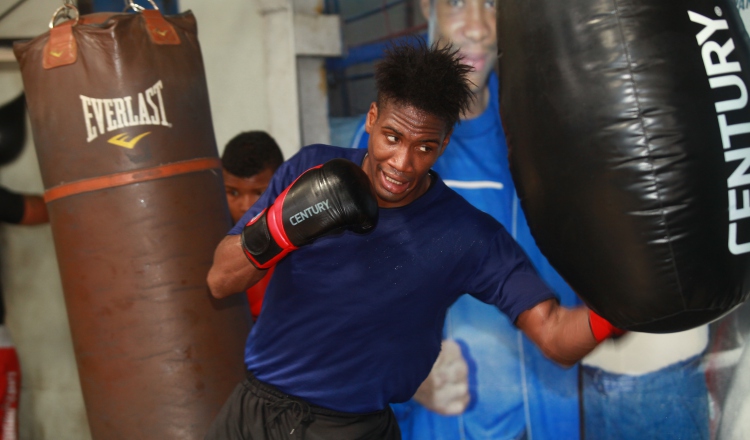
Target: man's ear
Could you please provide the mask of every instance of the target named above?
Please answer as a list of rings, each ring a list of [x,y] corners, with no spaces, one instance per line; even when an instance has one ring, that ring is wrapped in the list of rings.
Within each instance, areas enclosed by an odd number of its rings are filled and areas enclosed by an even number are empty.
[[[420,0],[420,7],[423,15],[425,19],[429,22],[431,14],[431,0]]]
[[[376,102],[372,102],[369,109],[366,117],[365,126],[365,130],[368,134],[372,134],[371,130],[375,123],[378,117],[378,108]]]
[[[439,156],[441,156],[444,152],[446,148],[449,143],[451,135],[452,135],[453,129],[451,129],[447,134],[445,137],[441,146],[441,150]]]

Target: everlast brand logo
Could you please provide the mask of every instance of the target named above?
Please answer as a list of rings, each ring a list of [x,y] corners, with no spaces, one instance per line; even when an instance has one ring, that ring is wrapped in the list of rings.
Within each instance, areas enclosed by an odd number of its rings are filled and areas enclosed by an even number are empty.
[[[163,85],[160,79],[153,86],[134,96],[126,96],[121,98],[101,99],[80,95],[87,132],[87,142],[91,142],[99,136],[106,132],[110,132],[127,127],[138,126],[159,125],[169,127],[173,126],[167,119],[162,93]],[[112,137],[116,141],[111,143],[132,149],[136,142],[146,135],[142,135],[129,141],[124,138]]]
[[[727,113],[744,110],[748,102],[747,88],[742,78],[734,73],[741,73],[740,62],[727,60],[735,48],[732,37],[723,42],[711,41],[712,37],[721,41],[723,32],[718,31],[728,30],[727,20],[709,18],[692,11],[688,11],[690,21],[704,26],[696,35],[697,42],[700,46],[703,62],[711,88],[734,87],[739,94],[738,98],[715,102],[715,108],[718,119],[726,163],[734,163],[740,161],[727,180],[729,207],[729,230],[728,249],[735,255],[750,252],[750,242],[738,243],[738,226],[739,220],[750,218],[750,189],[737,189],[741,187],[750,187],[750,175],[746,173],[750,167],[750,147],[740,148],[732,143],[732,136],[750,134],[750,122],[732,123],[727,122]],[[714,10],[719,18],[723,13],[717,6]],[[742,195],[742,200],[739,204],[738,195]],[[736,118],[736,114],[731,116]]]
[[[293,215],[289,218],[291,225],[296,225],[302,222],[312,216],[320,213],[329,209],[329,201],[328,199],[323,202],[319,202],[314,205],[307,208]]]

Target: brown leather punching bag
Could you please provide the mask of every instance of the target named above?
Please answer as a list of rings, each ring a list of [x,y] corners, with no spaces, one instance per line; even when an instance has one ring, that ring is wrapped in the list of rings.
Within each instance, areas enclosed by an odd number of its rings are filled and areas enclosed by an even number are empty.
[[[205,282],[215,247],[231,226],[221,175],[195,18],[190,12],[164,17],[157,10],[85,16],[64,21],[36,39],[13,46],[21,67],[34,141],[42,174],[90,430],[95,439],[201,439],[236,384],[244,377],[243,348],[249,326],[245,295],[235,295],[226,301],[212,300]]]

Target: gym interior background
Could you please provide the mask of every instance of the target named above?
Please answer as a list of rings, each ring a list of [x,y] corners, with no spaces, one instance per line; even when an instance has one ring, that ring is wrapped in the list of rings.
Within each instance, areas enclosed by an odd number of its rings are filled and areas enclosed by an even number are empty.
[[[287,159],[303,145],[319,142],[347,146],[356,125],[374,98],[373,67],[385,42],[427,32],[417,0],[178,0],[166,0],[157,2],[166,13],[190,10],[196,15],[208,84],[216,141],[219,149],[240,130],[266,130],[277,139]],[[80,440],[90,438],[50,226],[21,227],[5,225],[0,229],[2,273],[8,325],[20,356],[23,377],[20,404],[20,439]],[[750,355],[746,350],[750,319],[747,305],[711,326],[711,338],[704,363],[712,399],[712,418],[725,415],[739,418],[750,394],[750,380],[735,374],[740,364],[750,368]],[[45,32],[51,16],[63,0],[0,0],[0,104],[19,96],[23,88],[20,73],[10,48],[13,40],[32,38]],[[42,193],[43,187],[31,136],[27,131],[27,143],[20,158],[0,171],[0,184],[20,191]],[[123,1],[78,0],[82,12],[123,10]],[[748,2],[737,0],[746,24],[750,22]],[[148,8],[148,2],[138,1]]]

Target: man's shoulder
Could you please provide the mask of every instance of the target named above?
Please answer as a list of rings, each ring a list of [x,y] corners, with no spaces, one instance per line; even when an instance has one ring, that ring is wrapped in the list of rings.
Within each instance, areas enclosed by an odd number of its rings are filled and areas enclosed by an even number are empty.
[[[345,158],[359,164],[367,151],[340,147],[323,144],[313,144],[304,147],[294,156],[293,160],[302,164],[312,166],[318,165],[335,158]]]
[[[478,227],[484,228],[488,231],[495,231],[503,226],[493,217],[489,214],[477,208],[469,202],[462,196],[454,190],[446,185],[443,180],[439,177],[439,184],[444,188],[440,193],[440,200],[454,213],[453,219],[461,222],[465,222],[469,221]]]

